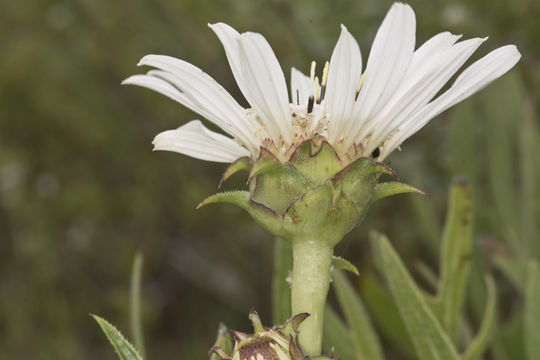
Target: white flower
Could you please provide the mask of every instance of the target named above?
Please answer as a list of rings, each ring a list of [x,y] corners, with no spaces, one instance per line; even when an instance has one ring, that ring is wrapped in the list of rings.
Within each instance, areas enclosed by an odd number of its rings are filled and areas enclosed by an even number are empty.
[[[168,96],[214,123],[235,139],[208,130],[196,119],[176,129],[160,133],[154,140],[155,149],[173,151],[208,161],[231,162],[243,156],[257,157],[262,146],[285,162],[298,144],[309,139],[323,139],[329,142],[340,156],[349,160],[373,154],[381,161],[434,117],[482,88],[511,69],[521,57],[514,45],[503,46],[491,52],[465,69],[447,91],[433,98],[487,38],[474,38],[458,42],[460,36],[445,32],[437,34],[415,50],[415,13],[409,5],[396,2],[388,12],[375,37],[366,66],[363,71],[360,48],[344,25],[330,60],[324,68],[320,83],[312,63],[310,78],[293,68],[291,72],[291,87],[290,102],[284,75],[273,51],[262,35],[250,32],[240,34],[225,23],[209,25],[222,42],[233,74],[240,89],[252,108],[242,108],[225,89],[200,69],[179,59],[160,55],[147,55],[138,63],[156,68],[145,75],[133,75],[122,83],[146,87]]]

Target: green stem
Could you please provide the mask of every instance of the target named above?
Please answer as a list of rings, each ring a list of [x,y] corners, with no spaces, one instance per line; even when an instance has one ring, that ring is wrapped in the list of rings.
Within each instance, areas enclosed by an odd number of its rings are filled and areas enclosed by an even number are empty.
[[[292,244],[293,246],[293,273],[292,296],[292,309],[293,315],[300,313],[308,313],[311,315],[300,325],[299,332],[299,344],[306,355],[317,355],[321,354],[324,309],[330,281],[330,271],[333,249],[326,241],[295,239]]]
[[[142,314],[141,297],[142,270],[143,266],[143,256],[139,251],[135,256],[132,269],[130,289],[130,325],[135,347],[143,359],[145,357],[145,350],[141,316]]]

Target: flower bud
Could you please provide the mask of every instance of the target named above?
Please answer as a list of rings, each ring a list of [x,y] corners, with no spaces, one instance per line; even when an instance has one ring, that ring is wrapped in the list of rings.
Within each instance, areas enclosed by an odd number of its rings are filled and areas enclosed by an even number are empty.
[[[338,360],[331,357],[322,356],[310,357],[304,356],[297,343],[298,327],[309,315],[305,313],[296,315],[290,319],[282,326],[271,328],[267,328],[263,326],[257,313],[252,310],[249,315],[254,328],[254,334],[251,335],[236,331],[231,331],[235,339],[234,349],[231,354],[227,354],[225,350],[219,346],[214,346],[210,351],[211,356],[217,355],[219,360],[307,360],[311,359],[326,360]]]

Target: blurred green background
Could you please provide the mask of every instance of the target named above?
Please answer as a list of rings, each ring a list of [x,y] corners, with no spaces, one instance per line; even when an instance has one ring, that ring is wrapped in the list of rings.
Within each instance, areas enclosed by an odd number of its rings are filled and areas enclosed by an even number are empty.
[[[288,77],[291,65],[307,72],[312,58],[321,63],[329,58],[343,22],[357,39],[366,60],[374,34],[392,2],[371,0],[297,1],[227,0],[218,1],[154,0],[110,1],[100,0],[34,0],[3,3],[0,18],[0,359],[115,359],[111,348],[88,313],[96,313],[128,331],[128,285],[132,259],[137,250],[144,251],[144,321],[149,359],[205,359],[221,320],[231,328],[248,331],[247,311],[254,306],[266,324],[271,322],[270,282],[272,269],[272,239],[245,214],[234,206],[221,205],[194,210],[199,201],[215,192],[225,165],[200,161],[172,153],[152,153],[151,141],[158,132],[176,127],[198,116],[151,90],[119,86],[122,78],[145,71],[135,65],[144,54],[155,53],[176,56],[204,69],[245,105],[228,67],[223,50],[207,23],[223,21],[242,31],[255,31],[266,35]],[[487,89],[437,118],[388,159],[404,181],[425,191],[427,196],[405,195],[376,203],[363,223],[338,247],[337,252],[359,266],[361,273],[370,274],[373,267],[366,239],[369,228],[386,232],[413,271],[420,262],[436,271],[439,235],[444,218],[448,185],[455,174],[469,177],[475,202],[476,256],[495,272],[501,297],[500,310],[501,325],[509,322],[521,302],[519,287],[494,266],[496,256],[517,261],[540,256],[539,228],[540,212],[538,113],[540,74],[540,1],[482,0],[442,1],[410,1],[417,14],[417,45],[444,29],[471,37],[490,35],[474,59],[504,44],[515,43],[524,56],[516,68]],[[225,185],[226,189],[243,188],[243,176],[236,176]]]

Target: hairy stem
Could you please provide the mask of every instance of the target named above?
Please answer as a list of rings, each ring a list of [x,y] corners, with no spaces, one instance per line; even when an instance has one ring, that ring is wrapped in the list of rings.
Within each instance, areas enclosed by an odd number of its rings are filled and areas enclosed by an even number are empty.
[[[292,309],[293,315],[300,313],[308,313],[311,315],[300,325],[299,332],[299,344],[306,355],[317,355],[321,354],[324,309],[330,281],[330,270],[333,251],[333,247],[323,241],[299,239],[295,239],[292,244],[293,246],[293,272],[292,295]]]

